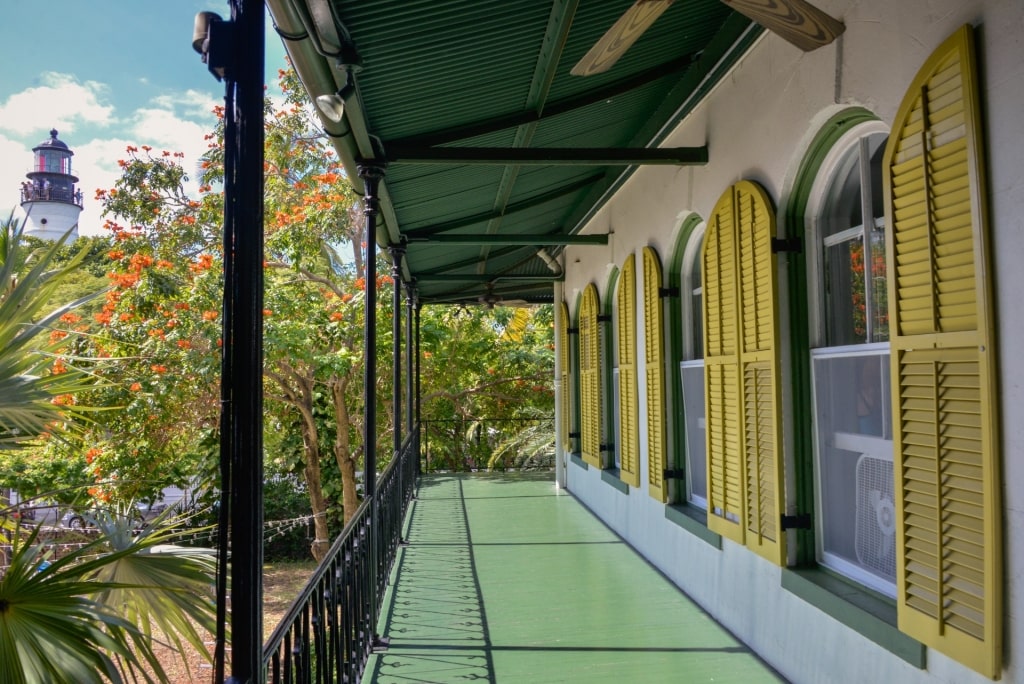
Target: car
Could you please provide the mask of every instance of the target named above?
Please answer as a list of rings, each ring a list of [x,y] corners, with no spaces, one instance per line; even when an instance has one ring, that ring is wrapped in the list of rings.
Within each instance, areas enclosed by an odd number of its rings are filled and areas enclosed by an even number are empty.
[[[159,502],[147,504],[138,501],[135,505],[135,511],[137,514],[137,520],[147,523],[153,520],[162,514],[168,508],[165,503]]]
[[[150,522],[166,511],[167,505],[161,502],[151,503],[136,502],[133,507],[132,518],[134,525],[139,526]],[[70,510],[61,518],[60,524],[64,527],[72,529],[84,529],[88,527],[94,527],[95,523],[90,512]]]
[[[85,514],[77,512],[73,510],[69,510],[61,517],[60,522],[61,526],[73,529],[83,529],[89,526],[93,526],[92,522]]]

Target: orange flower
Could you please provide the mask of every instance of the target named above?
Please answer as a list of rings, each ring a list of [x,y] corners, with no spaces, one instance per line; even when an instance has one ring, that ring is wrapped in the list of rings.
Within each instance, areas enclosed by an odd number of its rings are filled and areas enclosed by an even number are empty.
[[[355,280],[354,284],[357,289],[361,290],[365,290],[365,278],[360,277]]]
[[[178,340],[177,343],[178,347],[182,349],[191,349],[192,345],[190,340]]]
[[[96,322],[102,325],[110,325],[112,316],[111,312],[105,311],[93,315]]]
[[[349,293],[344,293],[341,298],[342,303],[347,303],[353,299],[353,295]]]
[[[203,312],[202,317],[203,321],[212,321],[217,319],[219,315],[217,311],[208,310]]]
[[[160,364],[154,364],[151,366],[151,370],[156,373],[161,374],[167,372],[168,368],[164,365]]]
[[[94,461],[94,459],[102,454],[102,451],[98,448],[93,447],[86,452],[85,456],[87,463],[90,464]]]
[[[62,359],[57,359],[54,363],[52,369],[52,374],[57,375],[62,374],[67,372],[67,369]]]
[[[141,383],[137,382],[135,382],[131,384],[129,389],[132,391],[138,391],[142,389]]]
[[[339,312],[334,312],[330,314],[330,320],[333,321],[339,321],[343,319],[343,315]]]
[[[268,309],[263,309],[262,313],[264,317],[268,317],[272,315],[273,314],[272,310]]]

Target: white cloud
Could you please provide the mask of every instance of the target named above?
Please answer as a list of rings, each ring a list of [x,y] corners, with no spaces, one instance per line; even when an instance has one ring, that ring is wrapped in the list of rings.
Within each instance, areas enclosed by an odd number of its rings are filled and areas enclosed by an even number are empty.
[[[182,93],[174,93],[162,95],[153,99],[153,105],[160,109],[175,111],[180,110],[185,116],[206,120],[211,119],[213,108],[223,104],[223,99],[211,97],[209,93],[193,89],[189,89]]]
[[[0,128],[16,135],[27,135],[37,131],[45,132],[54,126],[63,133],[71,133],[80,122],[105,127],[113,122],[114,106],[103,104],[107,89],[105,85],[94,81],[79,82],[74,76],[47,71],[40,76],[42,84],[11,95],[0,107]]]
[[[0,218],[6,219],[12,210],[19,205],[20,199],[18,193],[21,184],[25,179],[25,174],[32,166],[33,155],[30,148],[21,143],[0,135],[0,160],[4,160],[0,167]]]

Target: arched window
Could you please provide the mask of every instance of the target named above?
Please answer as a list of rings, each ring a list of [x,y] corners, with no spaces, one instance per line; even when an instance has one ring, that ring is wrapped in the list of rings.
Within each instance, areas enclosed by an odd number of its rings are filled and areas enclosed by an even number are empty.
[[[814,464],[816,483],[818,561],[823,565],[883,593],[894,596],[896,575],[892,432],[890,395],[888,305],[886,279],[885,228],[882,191],[882,158],[888,133],[881,122],[869,121],[851,129],[835,143],[819,169],[808,204],[812,246],[809,261],[809,291],[811,299],[811,366],[815,423]]]
[[[685,423],[686,485],[686,496],[689,503],[702,509],[707,509],[706,426],[704,403],[704,376],[702,312],[703,290],[701,276],[701,257],[705,224],[700,222],[690,233],[686,243],[680,277],[681,288],[680,299],[682,327],[682,359],[679,365],[679,371],[682,394],[683,419]]]

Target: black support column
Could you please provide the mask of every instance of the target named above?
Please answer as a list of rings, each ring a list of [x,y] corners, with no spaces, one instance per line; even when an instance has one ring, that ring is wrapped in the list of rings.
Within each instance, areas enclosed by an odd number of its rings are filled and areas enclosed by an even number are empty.
[[[401,261],[406,249],[400,245],[393,245],[388,248],[392,259],[393,297],[393,408],[393,451],[396,456],[401,449],[402,441],[402,382],[401,347],[402,343],[401,278]]]
[[[364,340],[364,496],[371,499],[370,552],[370,587],[376,592],[378,572],[377,562],[379,547],[378,523],[380,519],[376,487],[376,382],[376,221],[380,204],[378,192],[380,182],[384,175],[384,165],[367,162],[358,166],[359,176],[364,180],[365,254],[365,307]],[[370,623],[376,630],[377,614],[377,601],[375,595],[370,604]]]
[[[230,528],[231,618],[231,676],[227,681],[239,684],[262,681],[262,608],[263,446],[262,442],[263,396],[262,374],[263,366],[262,314],[263,306],[263,111],[264,3],[260,0],[230,0],[236,56],[244,46],[245,58],[234,57],[227,72],[225,151],[225,218],[224,245],[225,279],[222,366],[222,417],[221,456]]]
[[[416,425],[414,413],[414,384],[413,351],[414,344],[413,329],[413,321],[415,302],[414,290],[410,284],[406,292],[405,343],[405,366],[406,388],[405,396],[406,402],[406,409],[407,433],[411,434]]]

